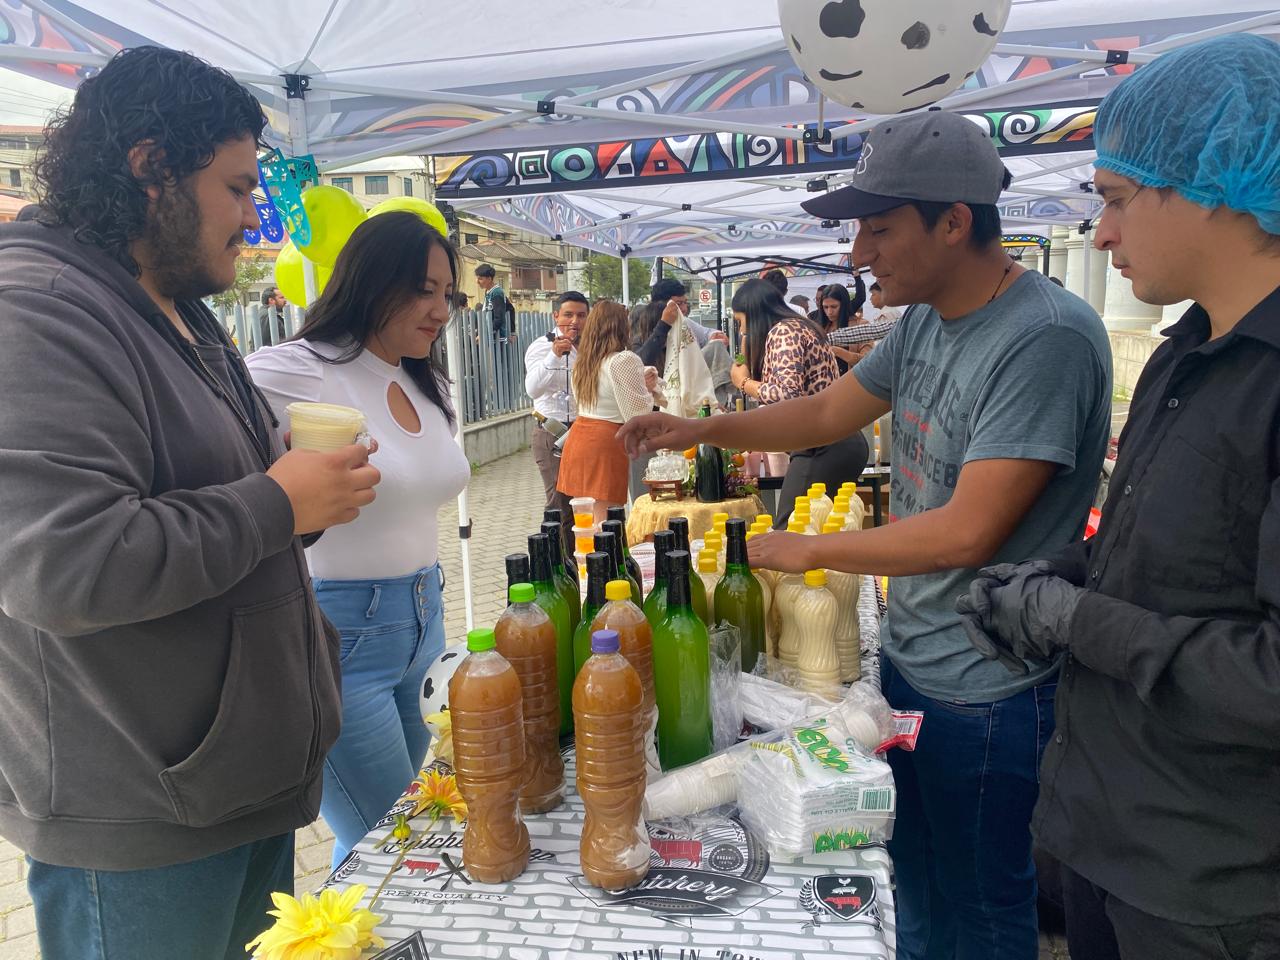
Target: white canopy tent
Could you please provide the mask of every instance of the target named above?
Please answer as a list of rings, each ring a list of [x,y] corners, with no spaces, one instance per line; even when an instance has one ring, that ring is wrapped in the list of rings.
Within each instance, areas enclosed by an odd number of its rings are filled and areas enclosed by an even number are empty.
[[[0,8],[0,65],[72,87],[121,48],[148,43],[188,50],[230,71],[257,94],[269,114],[268,138],[290,155],[314,154],[323,168],[344,167],[390,155],[464,155],[449,199],[481,215],[622,256],[726,257],[842,256],[847,228],[818,222],[798,209],[810,179],[837,186],[858,151],[858,136],[879,120],[824,102],[785,51],[774,0],[491,0],[481,9],[404,0],[257,0],[11,0]],[[1090,179],[1089,109],[1133,67],[1170,48],[1213,34],[1249,30],[1276,36],[1280,13],[1272,0],[1223,0],[1210,10],[1203,0],[1016,0],[996,51],[965,85],[939,103],[988,124],[1017,180],[1001,204],[1006,224],[1020,231],[1091,218],[1097,202],[1080,187]]]

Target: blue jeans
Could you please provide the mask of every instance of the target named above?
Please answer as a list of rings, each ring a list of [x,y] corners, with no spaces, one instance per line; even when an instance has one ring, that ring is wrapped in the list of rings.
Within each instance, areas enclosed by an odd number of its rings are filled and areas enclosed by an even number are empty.
[[[1038,953],[1037,891],[1029,825],[1038,793],[1040,760],[1053,728],[1056,678],[1013,696],[992,703],[964,703],[931,699],[914,690],[886,658],[882,658],[882,687],[894,709],[923,711],[924,719],[915,752],[892,750],[888,753],[899,795],[893,840],[888,844],[896,872],[898,957],[902,960],[1036,960]]]
[[[431,739],[420,712],[421,691],[426,671],[444,649],[445,642],[439,565],[434,565],[404,577],[375,580],[314,580],[314,589],[321,608],[341,634],[342,733],[325,760],[321,814],[336,836],[333,860],[335,867],[395,802],[421,769]]]
[[[245,945],[274,921],[267,915],[272,891],[293,893],[293,833],[247,844],[197,861],[167,867],[126,871],[103,871],[56,866],[29,859],[28,888],[34,904],[41,953],[48,960],[228,960],[246,958]]]

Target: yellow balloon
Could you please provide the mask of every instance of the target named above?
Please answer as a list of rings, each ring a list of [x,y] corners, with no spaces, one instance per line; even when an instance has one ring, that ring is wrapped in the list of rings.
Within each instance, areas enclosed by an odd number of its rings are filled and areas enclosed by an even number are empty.
[[[280,251],[276,260],[274,272],[275,284],[289,302],[305,306],[311,305],[305,295],[304,258],[292,242],[288,242]],[[332,268],[321,264],[315,264],[317,294],[322,293],[332,274]]]
[[[443,237],[448,237],[448,226],[442,213],[432,204],[423,199],[408,196],[391,198],[376,205],[369,211],[368,216],[372,217],[386,212],[399,211],[416,213]]]
[[[292,303],[306,305],[303,271],[303,256],[290,240],[279,252],[276,259],[274,273],[275,285],[279,287],[283,295]]]
[[[303,191],[301,197],[310,224],[311,240],[306,246],[298,248],[302,254],[316,263],[332,267],[341,250],[354,231],[366,218],[366,213],[357,199],[345,190],[331,185],[317,185]]]

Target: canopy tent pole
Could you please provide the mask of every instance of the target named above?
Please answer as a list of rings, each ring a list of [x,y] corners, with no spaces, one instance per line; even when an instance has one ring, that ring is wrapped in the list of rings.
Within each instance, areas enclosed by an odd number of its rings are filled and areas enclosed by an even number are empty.
[[[656,271],[657,279],[660,283],[664,278],[665,258],[659,256],[656,260]]]
[[[305,95],[309,85],[309,78],[299,75],[286,75],[285,79],[287,100],[289,131],[289,154],[295,157],[309,153],[306,99]],[[303,265],[303,276],[306,301],[304,308],[315,302],[318,296],[318,283],[315,263],[305,255],[302,259]]]
[[[628,255],[630,248],[624,245],[620,251],[621,269],[622,296],[621,301],[624,306],[630,307],[629,286],[629,259]]]
[[[461,338],[459,334],[459,321],[454,310],[445,329],[448,374],[450,382],[450,396],[456,419],[455,441],[465,457],[466,453],[463,425],[465,407],[462,391],[463,370]],[[470,550],[470,541],[472,526],[470,518],[467,486],[464,486],[457,498],[457,509],[459,544],[461,560],[465,623],[468,632],[474,628],[472,573]]]
[[[715,261],[716,305],[716,328],[723,329],[724,323],[723,294],[723,282],[721,270],[721,258],[717,257]],[[736,354],[737,341],[736,325],[730,324],[729,335]]]
[[[1047,278],[1050,274],[1050,253],[1052,241],[1048,242],[1042,248],[1042,272]]]

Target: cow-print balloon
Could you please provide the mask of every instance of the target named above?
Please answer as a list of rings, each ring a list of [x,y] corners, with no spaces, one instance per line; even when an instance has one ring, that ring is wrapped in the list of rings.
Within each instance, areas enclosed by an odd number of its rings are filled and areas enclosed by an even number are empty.
[[[454,646],[446,649],[428,669],[423,682],[420,704],[421,715],[425,717],[446,711],[448,705],[448,687],[450,678],[465,658],[464,647]]]
[[[867,3],[862,0],[778,0],[780,24],[788,49],[800,70],[822,93],[835,102],[877,114],[893,114],[932,105],[960,85],[984,63],[1008,17],[1012,0],[912,0],[908,3]]]

